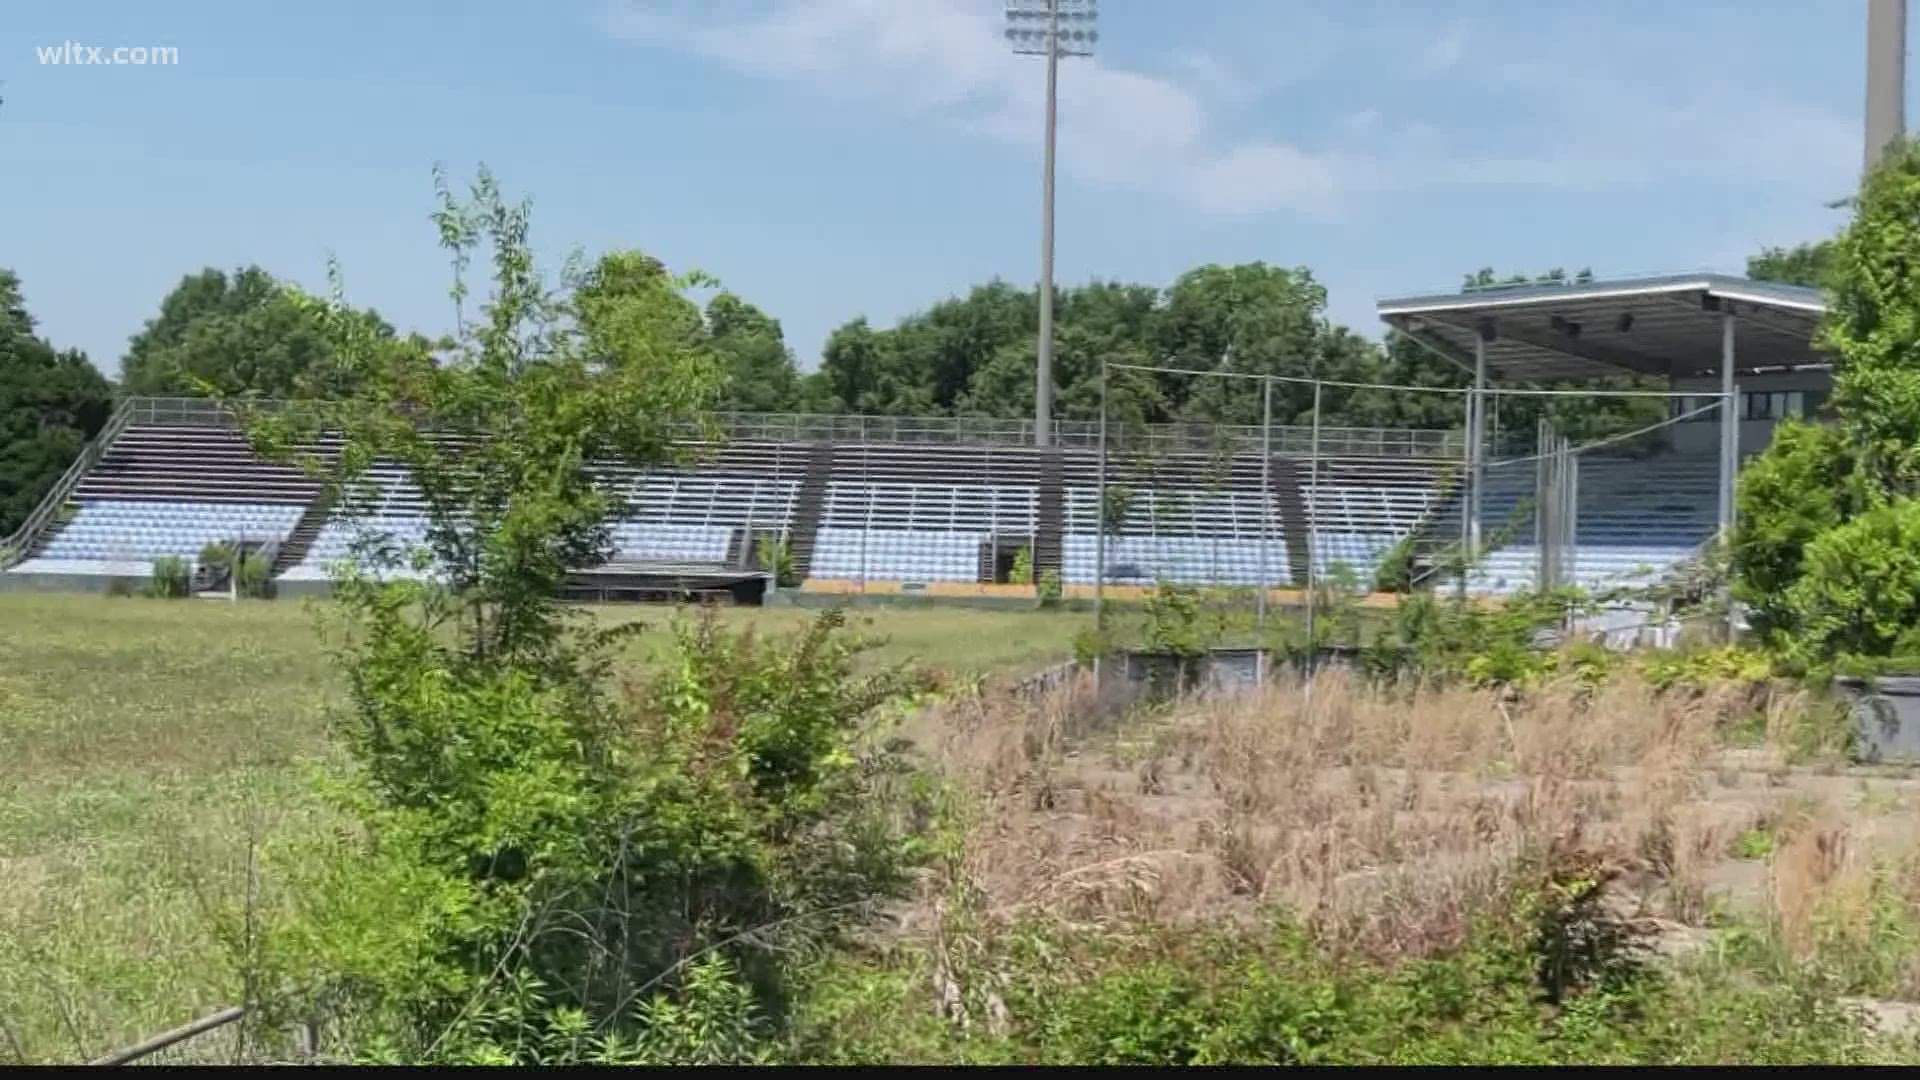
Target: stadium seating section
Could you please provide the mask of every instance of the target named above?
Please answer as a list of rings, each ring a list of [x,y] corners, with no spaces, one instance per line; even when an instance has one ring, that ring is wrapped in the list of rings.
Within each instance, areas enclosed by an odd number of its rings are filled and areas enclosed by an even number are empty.
[[[1019,446],[751,441],[686,447],[687,460],[668,469],[606,468],[601,479],[631,495],[634,511],[612,528],[613,563],[748,567],[753,537],[787,540],[802,576],[850,581],[987,583],[1005,577],[1014,552],[1025,548],[1037,570],[1056,568],[1067,585],[1091,585],[1100,559],[1100,482],[1117,521],[1105,541],[1106,580],[1119,584],[1293,585],[1314,574],[1369,587],[1384,555],[1407,536],[1448,539],[1459,534],[1458,464],[1414,457],[1274,458],[1263,468],[1258,454],[1113,455],[1103,470],[1096,454],[1078,447],[1049,453]],[[361,489],[328,506],[317,481],[297,468],[261,461],[235,431],[224,427],[148,424],[121,429],[13,573],[144,576],[163,555],[193,559],[209,543],[244,540],[268,551],[283,581],[322,581],[335,559],[386,549],[403,555],[387,572],[407,574],[405,552],[422,544],[427,522],[423,500],[395,467],[375,468]],[[1713,530],[1715,463],[1679,457],[1635,459],[1590,456],[1581,462],[1575,579],[1589,588],[1649,582],[1697,551]],[[1533,493],[1533,465],[1519,463],[1492,467],[1482,501],[1482,535],[1505,539],[1470,579],[1475,591],[1501,593],[1532,586],[1538,560],[1530,519],[1517,514]]]

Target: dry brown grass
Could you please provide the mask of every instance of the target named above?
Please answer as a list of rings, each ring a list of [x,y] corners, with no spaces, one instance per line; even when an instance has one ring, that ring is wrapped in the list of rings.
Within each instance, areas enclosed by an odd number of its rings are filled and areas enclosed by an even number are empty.
[[[1717,769],[1750,772],[1719,759],[1718,731],[1752,704],[1745,693],[1664,696],[1629,674],[1589,688],[1570,681],[1522,696],[1464,688],[1376,691],[1333,672],[1305,685],[1277,686],[1256,696],[1189,701],[1117,728],[1103,727],[1086,683],[1036,702],[990,696],[953,703],[919,720],[918,737],[960,789],[970,814],[964,878],[987,910],[1003,915],[1039,909],[1061,917],[1236,918],[1270,905],[1290,908],[1327,941],[1373,952],[1420,951],[1458,937],[1524,855],[1571,849],[1601,858],[1620,878],[1637,913],[1694,922],[1704,915],[1704,880],[1759,811],[1738,801],[1713,813],[1703,808]]]

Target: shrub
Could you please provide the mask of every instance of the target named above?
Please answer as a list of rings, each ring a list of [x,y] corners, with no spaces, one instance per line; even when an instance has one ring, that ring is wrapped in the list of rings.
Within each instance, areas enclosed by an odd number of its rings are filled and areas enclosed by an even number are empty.
[[[235,585],[240,596],[251,598],[269,598],[272,589],[271,564],[262,553],[252,553],[241,558],[235,571]]]
[[[1041,573],[1038,588],[1038,597],[1042,607],[1053,607],[1059,604],[1064,594],[1060,572],[1055,569],[1048,569]]]
[[[762,570],[773,574],[776,586],[780,588],[795,588],[799,583],[791,542],[775,533],[759,534],[756,546],[758,564]]]
[[[1283,919],[1256,926],[1026,921],[975,945],[979,985],[959,989],[967,1015],[939,1025],[942,1006],[924,973],[935,959],[915,951],[828,968],[803,1004],[787,1052],[795,1060],[820,1063],[1209,1064],[1564,1064],[1587,1063],[1862,1062],[1874,1051],[1859,1023],[1808,975],[1756,980],[1710,967],[1670,974],[1640,962],[1626,927],[1606,914],[1592,876],[1557,878],[1510,895],[1482,914],[1462,943],[1396,959],[1371,959],[1322,950],[1300,927]]]
[[[1373,585],[1374,590],[1382,592],[1403,593],[1410,591],[1413,585],[1414,564],[1418,550],[1419,534],[1410,533],[1397,541],[1382,557],[1376,570]]]
[[[1198,590],[1162,580],[1143,602],[1144,623],[1143,638],[1146,649],[1187,657],[1201,655],[1214,643],[1220,632],[1219,620],[1203,608]]]
[[[1920,653],[1920,499],[1902,499],[1864,513],[1818,536],[1806,545],[1803,576],[1788,590],[1787,604],[1797,632],[1787,644],[1795,657],[1815,663],[1846,655],[1879,656]]]
[[[638,251],[609,254],[550,293],[532,264],[524,204],[509,205],[484,173],[469,204],[445,193],[436,219],[459,274],[478,247],[491,253],[492,284],[480,317],[447,344],[379,335],[335,298],[294,297],[324,328],[355,395],[249,416],[254,445],[284,458],[325,430],[339,433],[339,454],[319,463],[332,491],[362,483],[372,461],[395,461],[430,508],[425,547],[440,575],[433,581],[380,581],[350,559],[334,566],[337,655],[351,693],[338,738],[348,770],[329,786],[359,828],[313,839],[286,859],[287,874],[305,877],[306,919],[273,929],[269,986],[308,986],[317,972],[357,1025],[364,1056],[386,1060],[533,1064],[644,1060],[648,1054],[737,1055],[761,1024],[783,1016],[791,961],[906,888],[906,865],[921,849],[908,825],[926,818],[889,797],[904,766],[877,729],[922,684],[901,671],[860,675],[836,610],[787,641],[721,633],[711,618],[675,624],[674,648],[653,678],[616,684],[613,646],[639,624],[606,629],[556,597],[571,568],[606,559],[626,497],[600,481],[600,462],[667,462],[686,421],[706,418],[723,376],[684,290],[706,279],[674,276]]]
[[[1033,584],[1034,570],[1031,549],[1023,546],[1015,552],[1007,580],[1012,584],[1027,585]]]
[[[1095,627],[1081,630],[1074,636],[1072,644],[1076,661],[1082,665],[1090,664],[1097,659],[1113,654],[1119,647],[1118,639],[1111,632],[1103,628]]]
[[[787,963],[902,890],[922,844],[902,831],[894,778],[904,771],[891,744],[875,735],[894,701],[922,685],[899,671],[857,676],[852,665],[861,647],[830,611],[789,639],[723,633],[710,614],[674,625],[674,648],[659,676],[615,702],[576,686],[541,685],[524,671],[467,672],[427,633],[400,622],[411,600],[399,590],[382,596],[357,666],[359,704],[339,733],[356,766],[334,794],[364,819],[365,837],[297,846],[285,853],[289,871],[305,880],[307,918],[276,930],[272,967],[303,983],[321,971],[360,1019],[362,1038],[398,1048],[406,1060],[555,1061],[554,1034],[575,1013],[629,1048],[686,1048],[698,1017],[721,1006],[742,1025],[710,1046],[729,1045],[782,1016]],[[739,974],[735,991],[711,986],[721,969]],[[585,1060],[607,1048],[580,1043],[565,1060]],[[682,963],[704,951],[725,969]]]
[[[1737,498],[1737,526],[1732,537],[1730,555],[1735,597],[1748,607],[1751,624],[1763,636],[1783,642],[1795,627],[1787,590],[1801,578],[1805,546],[1852,514],[1855,500],[1846,493],[1853,464],[1837,432],[1818,425],[1788,419],[1777,427],[1767,449],[1748,463],[1739,476]]]
[[[136,593],[136,589],[132,580],[124,577],[115,576],[107,579],[103,588],[103,594],[108,597],[117,598],[133,597]]]
[[[189,596],[191,591],[191,566],[185,559],[175,556],[167,556],[153,561],[150,581],[147,587],[147,595],[158,598],[183,598]]]
[[[233,562],[235,548],[230,542],[221,541],[205,544],[198,554],[197,563],[202,567],[224,570]]]

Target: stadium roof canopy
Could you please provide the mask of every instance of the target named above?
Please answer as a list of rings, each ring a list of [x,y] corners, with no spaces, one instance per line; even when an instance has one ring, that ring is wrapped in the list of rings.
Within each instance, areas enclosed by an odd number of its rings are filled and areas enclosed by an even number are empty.
[[[1376,309],[1383,320],[1472,371],[1476,336],[1485,337],[1489,380],[1580,379],[1634,373],[1686,378],[1720,374],[1727,313],[1734,315],[1735,373],[1746,374],[1827,366],[1811,347],[1815,326],[1827,306],[1818,289],[1756,281],[1729,275],[1698,273],[1611,281],[1574,281],[1481,288],[1469,291],[1379,301]]]

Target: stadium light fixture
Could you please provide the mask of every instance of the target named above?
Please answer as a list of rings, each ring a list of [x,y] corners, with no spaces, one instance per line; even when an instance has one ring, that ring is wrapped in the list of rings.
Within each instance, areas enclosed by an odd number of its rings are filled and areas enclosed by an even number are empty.
[[[1036,371],[1035,446],[1046,447],[1051,441],[1053,345],[1053,229],[1058,60],[1063,56],[1091,56],[1097,41],[1097,0],[1006,0],[1006,37],[1016,54],[1046,57],[1045,134],[1043,178],[1040,304]]]

